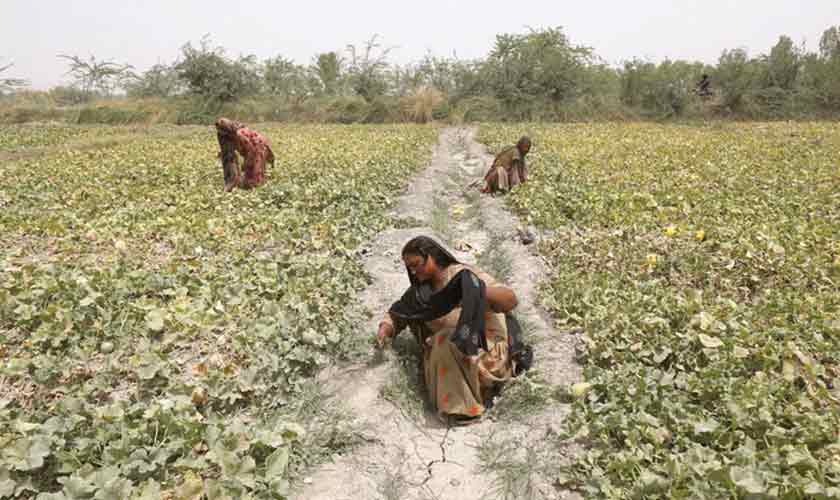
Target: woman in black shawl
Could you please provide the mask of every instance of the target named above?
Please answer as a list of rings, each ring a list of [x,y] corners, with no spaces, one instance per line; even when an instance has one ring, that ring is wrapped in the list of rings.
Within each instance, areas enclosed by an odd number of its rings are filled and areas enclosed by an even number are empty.
[[[381,347],[409,325],[423,348],[423,365],[425,384],[430,401],[440,414],[461,417],[478,417],[484,413],[488,401],[495,387],[512,377],[516,369],[510,355],[511,347],[505,315],[517,306],[517,298],[512,290],[498,284],[494,278],[476,268],[459,263],[456,258],[431,238],[420,236],[409,241],[403,249],[402,254],[411,285],[400,300],[394,303],[379,325],[377,339]]]

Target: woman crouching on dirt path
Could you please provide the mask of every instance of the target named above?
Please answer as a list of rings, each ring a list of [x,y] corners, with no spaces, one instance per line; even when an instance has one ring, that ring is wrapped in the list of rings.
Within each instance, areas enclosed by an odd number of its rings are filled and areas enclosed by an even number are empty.
[[[225,191],[228,192],[237,187],[248,189],[256,187],[264,183],[265,179],[266,163],[274,164],[274,155],[269,142],[266,138],[257,132],[249,129],[239,122],[220,117],[215,123],[220,150],[219,157],[221,159],[224,173]],[[244,158],[244,179],[240,171],[237,153]]]
[[[515,146],[510,146],[501,151],[495,158],[493,163],[484,177],[484,186],[481,192],[486,193],[508,192],[516,186],[527,181],[528,175],[528,170],[525,158],[531,147],[531,140],[526,136],[522,136]]]
[[[422,364],[429,400],[443,419],[456,423],[465,423],[483,415],[495,392],[502,383],[510,379],[518,371],[513,353],[522,345],[509,339],[507,314],[517,306],[517,297],[511,289],[498,284],[494,278],[472,266],[459,263],[451,253],[429,237],[419,236],[409,241],[401,252],[411,285],[401,298],[392,305],[379,324],[377,342],[381,349],[408,325],[423,348]]]

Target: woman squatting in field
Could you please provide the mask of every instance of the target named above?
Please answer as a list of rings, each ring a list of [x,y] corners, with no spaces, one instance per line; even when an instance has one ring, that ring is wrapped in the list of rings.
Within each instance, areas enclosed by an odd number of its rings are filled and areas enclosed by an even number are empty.
[[[521,342],[521,328],[510,312],[518,305],[515,293],[481,270],[458,262],[454,256],[433,239],[425,236],[418,236],[409,241],[401,251],[411,286],[382,318],[377,334],[377,343],[382,347],[408,326],[423,349],[422,369],[429,400],[443,419],[451,423],[465,423],[482,415],[492,402],[492,398],[501,384],[531,365],[532,356],[530,348]]]
[[[261,185],[265,180],[266,163],[274,164],[274,155],[269,142],[266,138],[257,132],[249,129],[239,122],[220,117],[215,123],[220,150],[219,157],[222,162],[224,175],[225,191],[228,192],[237,187],[248,189]],[[244,158],[244,179],[240,170],[237,152]]]
[[[528,171],[525,158],[531,147],[531,142],[528,137],[522,136],[515,146],[510,146],[501,151],[495,158],[493,163],[484,178],[484,186],[481,192],[488,193],[505,192],[509,191],[514,187],[527,181]]]

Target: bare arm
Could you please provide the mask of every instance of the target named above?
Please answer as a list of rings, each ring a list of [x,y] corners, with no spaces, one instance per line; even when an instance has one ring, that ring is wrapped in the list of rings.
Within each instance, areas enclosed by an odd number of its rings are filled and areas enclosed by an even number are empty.
[[[518,300],[512,289],[502,286],[488,286],[486,289],[486,295],[489,306],[495,313],[507,313],[514,309],[518,304]]]

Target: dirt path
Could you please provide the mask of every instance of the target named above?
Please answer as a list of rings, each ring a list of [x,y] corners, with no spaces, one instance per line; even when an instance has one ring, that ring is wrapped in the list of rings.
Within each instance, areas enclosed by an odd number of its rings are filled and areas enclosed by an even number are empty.
[[[575,336],[552,329],[552,321],[538,308],[536,287],[546,271],[533,246],[522,245],[518,220],[503,208],[500,199],[477,195],[477,188],[465,189],[472,180],[480,179],[492,158],[473,139],[474,130],[450,128],[443,130],[430,166],[415,178],[392,215],[418,227],[385,231],[367,248],[365,266],[374,281],[359,299],[373,316],[359,331],[359,335],[373,337],[381,315],[408,285],[399,253],[405,241],[418,234],[428,234],[447,244],[459,260],[479,265],[514,288],[520,300],[518,314],[535,348],[535,367],[527,377],[517,379],[502,395],[495,407],[478,425],[449,428],[422,406],[416,384],[417,366],[411,354],[410,336],[404,333],[394,345],[398,354],[389,351],[380,362],[331,368],[321,375],[331,402],[343,408],[361,431],[367,443],[313,471],[296,494],[295,499],[410,499],[579,498],[576,494],[558,490],[551,484],[556,468],[572,450],[558,450],[556,434],[569,408],[550,396],[560,387],[580,379],[580,367],[573,362]]]

